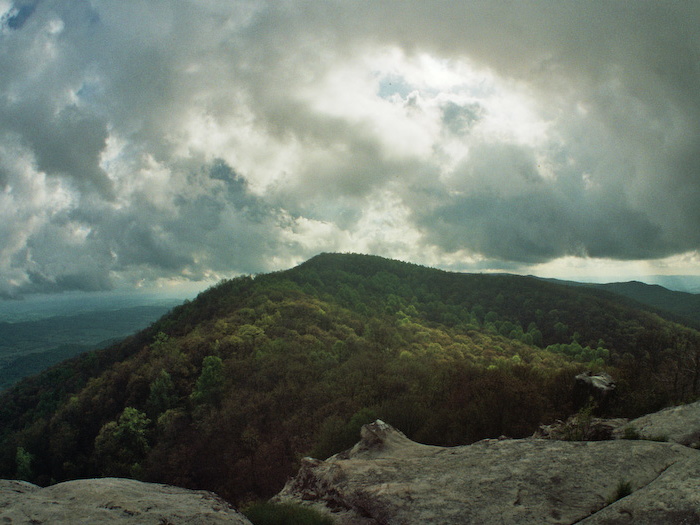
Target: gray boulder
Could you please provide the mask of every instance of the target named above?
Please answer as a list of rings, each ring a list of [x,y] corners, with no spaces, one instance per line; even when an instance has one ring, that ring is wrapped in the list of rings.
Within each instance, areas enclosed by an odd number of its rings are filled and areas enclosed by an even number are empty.
[[[134,480],[113,478],[101,478],[66,482],[43,488],[25,482],[0,480],[0,523],[17,524],[80,524],[85,525],[109,523],[118,524],[188,525],[223,524],[250,525],[249,521],[218,496],[210,492],[189,490],[166,485],[139,482]]]
[[[700,447],[700,401],[690,404],[667,408],[655,413],[649,414],[633,420],[623,427],[618,429],[614,433],[615,437],[632,436],[637,436],[643,439],[665,440],[696,448]]]
[[[466,446],[447,448],[416,444],[380,420],[362,428],[362,439],[354,448],[323,461],[307,458],[298,473],[273,500],[279,502],[301,503],[333,515],[338,523],[350,525],[435,524],[573,524],[585,519],[594,520],[602,510],[622,505],[622,501],[614,503],[620,482],[629,482],[633,496],[639,493],[640,504],[650,505],[650,501],[665,502],[674,513],[666,516],[700,517],[695,485],[684,477],[694,473],[700,452],[676,444],[645,441],[611,441],[579,442],[532,439],[489,439]],[[664,504],[659,502],[658,507],[649,508],[647,514],[658,518]],[[643,512],[628,495],[625,500],[630,502],[627,512]],[[677,487],[684,495],[673,495],[673,487]],[[662,519],[659,523],[682,523]],[[619,519],[614,512],[609,519]]]
[[[575,376],[575,381],[573,394],[574,402],[576,408],[582,408],[588,404],[591,399],[593,401],[598,410],[604,409],[610,401],[616,390],[616,384],[611,376],[604,372],[595,373],[588,371]]]

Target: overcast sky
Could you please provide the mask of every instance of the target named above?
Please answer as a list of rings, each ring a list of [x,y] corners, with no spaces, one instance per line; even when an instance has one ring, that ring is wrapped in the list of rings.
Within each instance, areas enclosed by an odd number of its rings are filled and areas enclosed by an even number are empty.
[[[324,250],[371,253],[443,268],[470,271],[506,271],[575,278],[649,274],[699,274],[700,265],[700,2],[691,1],[451,1],[17,0],[0,0],[0,297],[40,292],[162,286],[190,281],[204,283],[239,274],[288,268]]]

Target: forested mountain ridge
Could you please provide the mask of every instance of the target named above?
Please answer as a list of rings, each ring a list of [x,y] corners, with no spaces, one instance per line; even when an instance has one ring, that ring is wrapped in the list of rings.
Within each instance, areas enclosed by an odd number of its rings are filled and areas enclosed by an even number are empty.
[[[655,308],[662,312],[668,312],[681,321],[686,320],[695,328],[700,328],[700,294],[674,291],[669,290],[659,285],[651,285],[636,281],[602,284],[598,288],[618,294]]]
[[[587,368],[608,370],[619,383],[619,395],[607,411],[611,415],[636,416],[672,403],[697,399],[700,376],[700,333],[617,301],[609,294],[586,288],[572,288],[527,277],[452,273],[376,257],[350,254],[322,254],[291,270],[225,281],[175,309],[144,331],[105,350],[86,354],[18,384],[0,397],[0,477],[22,477],[41,484],[73,478],[104,475],[129,476],[187,487],[210,489],[235,502],[273,494],[296,469],[301,455],[327,456],[355,442],[360,425],[379,416],[417,441],[452,446],[503,434],[515,437],[531,434],[539,423],[568,415],[574,410],[571,388],[575,374]]]
[[[657,284],[649,284],[637,281],[617,282],[600,284],[596,283],[585,283],[555,279],[542,279],[545,281],[577,287],[583,287],[594,288],[618,295],[631,301],[628,305],[649,309],[668,319],[700,329],[700,294],[681,291],[673,291]]]

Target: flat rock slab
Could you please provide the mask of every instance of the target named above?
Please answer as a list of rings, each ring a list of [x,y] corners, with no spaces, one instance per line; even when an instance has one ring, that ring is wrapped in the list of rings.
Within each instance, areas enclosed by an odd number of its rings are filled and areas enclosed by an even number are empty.
[[[580,525],[657,525],[661,524],[670,525],[700,525],[700,457],[695,460],[686,462],[680,461],[672,465],[650,484],[635,491],[628,496],[603,509],[584,521]]]
[[[451,448],[429,447],[411,442],[404,435],[379,421],[363,428],[363,439],[350,451],[323,461],[305,459],[297,476],[286,485],[274,501],[303,503],[335,515],[339,523],[348,524],[518,524],[573,524],[592,516],[609,506],[621,481],[631,482],[633,494],[647,490],[647,499],[654,496],[654,484],[666,472],[670,484],[676,477],[673,472],[686,475],[680,467],[695,464],[700,452],[676,444],[639,441],[570,442],[532,439],[518,440],[485,440],[471,445]],[[685,511],[699,508],[691,497],[682,506]]]
[[[139,482],[134,480],[113,478],[101,478],[66,482],[44,488],[24,482],[0,480],[0,524],[81,524],[86,525],[107,523],[112,524],[194,525],[223,524],[250,525],[249,521],[226,502],[211,492],[189,490],[166,485]]]

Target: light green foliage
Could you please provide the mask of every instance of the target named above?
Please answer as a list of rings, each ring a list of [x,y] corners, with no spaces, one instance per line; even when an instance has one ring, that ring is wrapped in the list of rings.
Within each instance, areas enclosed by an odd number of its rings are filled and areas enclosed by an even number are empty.
[[[167,343],[169,339],[168,335],[161,331],[162,332],[158,332],[154,338],[153,342],[150,346],[154,349],[157,349],[163,346]]]
[[[244,515],[255,525],[333,525],[333,519],[318,512],[312,509],[297,505],[287,504],[277,504],[266,502],[260,502],[249,506],[243,510]]]
[[[546,350],[558,354],[565,355],[578,362],[585,363],[592,363],[601,366],[609,359],[610,353],[608,349],[600,347],[594,349],[589,346],[582,347],[575,338],[570,344],[555,344],[547,346]]]
[[[195,388],[190,397],[193,402],[197,404],[206,404],[215,405],[219,403],[223,393],[224,380],[223,361],[219,356],[205,356],[203,361],[201,374],[196,382]]]
[[[17,447],[16,452],[16,472],[15,476],[17,480],[31,481],[33,480],[32,463],[34,456],[28,452],[22,447]]]

